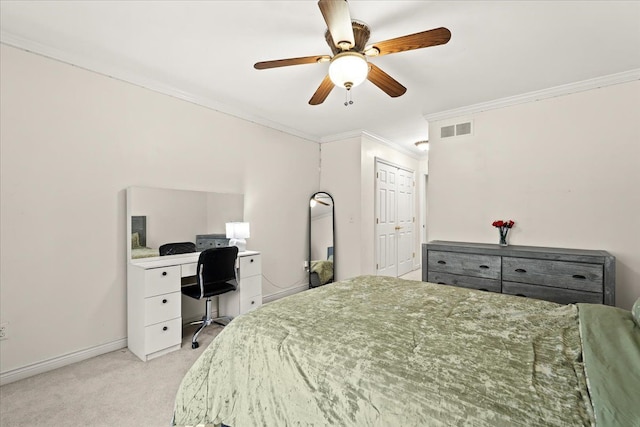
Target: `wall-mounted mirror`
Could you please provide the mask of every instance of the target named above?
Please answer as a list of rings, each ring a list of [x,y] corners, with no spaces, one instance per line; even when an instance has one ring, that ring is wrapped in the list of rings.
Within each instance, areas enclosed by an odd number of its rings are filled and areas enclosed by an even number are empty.
[[[335,245],[334,234],[335,230],[334,221],[334,201],[330,194],[323,192],[317,192],[311,197],[309,207],[309,287],[317,287],[334,281],[335,263],[334,259],[335,249]]]
[[[206,244],[217,244],[216,236],[222,239],[226,238],[225,222],[243,221],[244,195],[143,187],[129,187],[127,191],[127,216],[128,226],[127,235],[132,239],[127,251],[129,260],[159,256],[159,247],[165,243],[180,242],[196,242],[198,236],[207,236]]]

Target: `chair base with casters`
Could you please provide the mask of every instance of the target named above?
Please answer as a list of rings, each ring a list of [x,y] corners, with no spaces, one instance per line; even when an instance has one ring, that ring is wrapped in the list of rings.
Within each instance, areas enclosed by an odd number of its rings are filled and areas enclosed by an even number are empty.
[[[208,249],[200,253],[198,262],[196,275],[197,283],[184,286],[181,289],[182,294],[195,299],[205,299],[205,314],[200,321],[192,322],[191,325],[201,325],[194,334],[192,340],[192,348],[195,349],[199,347],[197,340],[199,333],[206,327],[214,323],[225,326],[232,320],[228,316],[212,318],[211,301],[212,297],[221,295],[228,292],[236,291],[238,284],[236,273],[235,264],[238,252],[238,247],[221,247]]]
[[[201,325],[195,332],[192,338],[192,349],[195,349],[199,347],[197,340],[199,334],[205,327],[209,326],[214,323],[223,326],[227,326],[232,319],[231,317],[225,316],[214,318],[212,318],[211,303],[211,299],[207,298],[205,302],[206,307],[205,311],[205,315],[203,316],[202,320],[198,321],[190,322],[190,325]]]

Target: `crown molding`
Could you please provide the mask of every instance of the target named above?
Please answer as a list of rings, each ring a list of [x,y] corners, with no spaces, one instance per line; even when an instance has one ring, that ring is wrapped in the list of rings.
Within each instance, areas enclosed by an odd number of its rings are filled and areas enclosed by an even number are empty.
[[[219,102],[212,99],[181,90],[148,77],[113,66],[108,61],[88,60],[78,55],[71,54],[44,44],[10,34],[5,31],[0,31],[0,43],[61,62],[102,75],[185,101],[219,112],[245,120],[313,142],[320,143],[320,138],[242,110]]]
[[[640,69],[634,69],[628,71],[581,81],[523,94],[468,106],[436,113],[426,114],[423,116],[428,122],[439,121],[467,115],[479,113],[484,111],[506,107],[556,97],[599,88],[628,82],[636,80],[640,80]]]
[[[415,159],[420,160],[427,157],[428,154],[420,155],[397,144],[373,133],[362,129],[331,135],[320,138],[320,143],[334,142],[354,138],[360,138],[365,136],[391,148]]]

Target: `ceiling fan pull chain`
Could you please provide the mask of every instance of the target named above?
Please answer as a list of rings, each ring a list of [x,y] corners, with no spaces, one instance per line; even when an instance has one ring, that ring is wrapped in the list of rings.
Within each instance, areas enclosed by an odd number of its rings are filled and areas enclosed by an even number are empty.
[[[347,106],[352,105],[353,103],[350,89],[347,89],[345,95],[345,100],[344,105]]]

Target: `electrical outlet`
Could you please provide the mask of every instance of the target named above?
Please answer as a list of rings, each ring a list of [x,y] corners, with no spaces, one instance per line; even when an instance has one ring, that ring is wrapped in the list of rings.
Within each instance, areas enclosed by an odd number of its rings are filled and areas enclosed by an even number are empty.
[[[3,340],[8,339],[8,323],[4,323],[0,324],[0,340]]]

